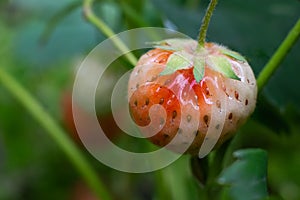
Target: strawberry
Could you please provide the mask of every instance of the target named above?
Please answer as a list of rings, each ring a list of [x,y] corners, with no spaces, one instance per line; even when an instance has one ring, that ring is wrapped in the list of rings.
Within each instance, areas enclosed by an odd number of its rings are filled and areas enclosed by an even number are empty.
[[[62,120],[68,133],[69,133],[71,137],[77,144],[81,146],[83,145],[79,136],[76,128],[75,123],[73,116],[74,111],[73,109],[76,109],[78,114],[79,112],[80,114],[79,118],[81,123],[88,124],[92,117],[91,113],[90,113],[84,109],[84,108],[77,104],[76,103],[72,109],[72,95],[69,91],[65,91],[62,95],[61,98],[61,102]],[[107,113],[100,115],[97,116],[100,125],[103,131],[108,138],[112,140],[116,139],[119,135],[120,131],[118,127],[115,123],[112,113],[110,112],[111,113]],[[86,132],[83,133],[85,134],[96,131],[87,126]],[[101,141],[98,142],[103,145]]]
[[[128,91],[129,108],[133,119],[140,128],[143,134],[150,139],[150,141],[159,146],[165,146],[174,151],[182,153],[189,153],[193,155],[197,154],[201,157],[205,156],[215,145],[218,146],[232,136],[240,125],[244,123],[248,116],[253,112],[256,102],[257,90],[255,77],[246,59],[236,52],[232,51],[225,47],[214,43],[205,43],[204,47],[199,48],[196,41],[189,39],[170,39],[154,43],[155,49],[149,51],[141,57],[133,70],[129,80]],[[152,133],[154,129],[157,133]]]

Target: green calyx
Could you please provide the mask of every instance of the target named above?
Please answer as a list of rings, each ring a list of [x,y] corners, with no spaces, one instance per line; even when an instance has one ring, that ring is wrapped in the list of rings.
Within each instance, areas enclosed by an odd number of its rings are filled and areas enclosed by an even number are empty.
[[[191,68],[190,67],[194,64],[190,62],[190,57],[192,56],[188,54],[184,51],[177,51],[175,52],[169,56],[168,60],[166,64],[166,68],[159,74],[162,75],[166,75],[171,74],[178,70],[185,69]]]
[[[234,72],[231,67],[231,63],[229,62],[227,58],[219,56],[215,56],[211,55],[208,57],[209,66],[216,71],[220,72],[221,73],[227,77],[232,79],[239,80],[241,79],[234,73]]]
[[[236,60],[240,61],[247,62],[247,61],[243,56],[238,53],[234,51],[232,51],[224,47],[220,49],[220,52],[225,55],[235,59]]]
[[[193,74],[195,79],[198,83],[203,79],[205,71],[205,59],[203,58],[197,58],[199,59],[194,59],[194,63]]]
[[[168,75],[173,73],[179,70],[193,68],[193,73],[195,80],[199,83],[203,79],[205,72],[205,67],[209,67],[214,70],[222,74],[226,77],[237,80],[241,79],[237,76],[232,68],[231,60],[242,62],[247,62],[245,58],[238,53],[230,50],[225,47],[221,46],[215,45],[211,48],[207,48],[203,47],[201,49],[197,49],[197,41],[190,39],[169,39],[161,41],[152,43],[153,47],[169,51],[173,51],[174,53],[170,55],[166,63],[166,67],[159,75]]]

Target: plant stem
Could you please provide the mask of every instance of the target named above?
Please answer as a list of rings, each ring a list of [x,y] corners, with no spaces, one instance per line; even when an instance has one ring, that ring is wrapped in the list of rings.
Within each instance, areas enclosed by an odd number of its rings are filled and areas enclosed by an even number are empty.
[[[215,8],[217,4],[218,0],[211,0],[207,9],[201,25],[199,34],[198,39],[198,44],[197,51],[204,47],[205,42],[206,38],[207,31],[210,21],[212,15]]]
[[[98,175],[91,166],[90,166],[85,158],[78,148],[71,141],[67,136],[67,135],[57,124],[54,120],[44,109],[26,90],[23,86],[16,81],[13,77],[2,68],[0,68],[0,81],[3,85],[31,114],[35,118],[66,154],[71,161],[77,169],[81,174],[90,187],[99,198],[108,200],[111,199],[109,194],[106,190],[102,182],[98,179]]]
[[[300,19],[298,19],[298,20],[287,36],[281,44],[268,62],[260,73],[257,79],[258,92],[262,92],[261,91],[267,82],[275,71],[280,65],[280,64],[283,60],[289,51],[296,42],[300,35]]]
[[[135,66],[137,62],[137,61],[136,57],[132,54],[128,48],[119,38],[120,37],[113,37],[115,34],[111,28],[107,25],[106,25],[104,21],[103,21],[95,15],[92,9],[93,0],[84,0],[83,5],[83,11],[84,15],[88,21],[96,27],[105,35],[110,38],[117,48],[122,52],[126,53],[125,56],[132,65]]]

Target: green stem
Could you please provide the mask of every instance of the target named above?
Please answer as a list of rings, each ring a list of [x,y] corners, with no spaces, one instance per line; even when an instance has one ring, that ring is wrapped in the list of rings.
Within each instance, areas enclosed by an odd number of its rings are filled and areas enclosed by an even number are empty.
[[[98,179],[98,175],[88,163],[84,156],[76,146],[71,141],[67,136],[67,134],[58,126],[54,120],[34,98],[27,92],[23,86],[16,81],[13,77],[2,68],[0,68],[0,81],[7,90],[22,104],[41,125],[47,132],[56,142],[62,149],[66,154],[74,165],[84,178],[90,187],[100,199],[104,199],[108,200],[111,199],[109,194],[106,190],[102,182]]]
[[[213,159],[211,161],[209,164],[209,171],[207,179],[207,184],[205,187],[205,191],[208,198],[209,199],[219,199],[220,192],[221,188],[219,184],[216,183],[216,179],[222,170],[222,164],[226,151],[227,147],[228,149],[229,142],[225,142],[219,149],[215,151],[210,153],[209,157]]]
[[[198,40],[198,45],[197,50],[202,49],[200,48],[204,47],[207,32],[211,17],[215,8],[217,4],[218,0],[211,0],[209,5],[206,11],[206,13],[202,21],[202,23],[200,29]]]
[[[92,10],[92,8],[93,0],[84,0],[83,5],[83,11],[84,15],[88,21],[96,27],[105,35],[110,38],[115,45],[120,51],[125,53],[126,52],[125,56],[132,65],[135,66],[137,62],[137,61],[136,57],[132,54],[128,48],[119,38],[120,37],[113,37],[115,34],[111,28],[104,23],[101,19],[96,16]]]
[[[257,79],[258,92],[259,91],[263,90],[262,89],[265,85],[272,75],[280,65],[280,64],[283,60],[289,51],[296,42],[300,35],[300,19],[298,19],[298,20],[287,36],[276,51],[260,73]]]

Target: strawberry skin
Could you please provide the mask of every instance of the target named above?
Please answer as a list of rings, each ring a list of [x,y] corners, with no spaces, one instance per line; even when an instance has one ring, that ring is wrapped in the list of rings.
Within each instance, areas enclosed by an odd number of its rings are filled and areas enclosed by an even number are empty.
[[[216,140],[218,146],[232,136],[236,130],[247,118],[253,111],[255,107],[257,91],[255,78],[251,68],[245,60],[240,59],[239,54],[228,52],[226,48],[213,43],[205,43],[205,59],[204,72],[203,76],[199,82],[195,80],[195,75],[193,61],[187,68],[175,70],[171,73],[161,75],[166,68],[171,56],[176,50],[157,47],[158,48],[149,51],[140,58],[129,79],[128,93],[129,107],[133,119],[138,126],[145,127],[149,125],[159,127],[159,132],[150,135],[141,129],[144,135],[150,139],[150,141],[159,146],[164,146],[172,142],[171,150],[182,153],[183,148],[185,153],[198,154],[202,144],[207,140]],[[236,74],[236,79],[229,78],[225,75],[211,66],[215,64],[207,58],[214,56],[214,60],[227,59],[225,64],[230,63],[231,70]],[[190,40],[178,42],[183,46],[182,51],[190,53],[193,52],[197,45],[197,41]],[[155,105],[160,105],[165,111],[164,118],[161,112],[155,111],[150,114],[150,109]],[[177,134],[182,135],[180,140],[172,141]],[[171,41],[171,45],[167,44],[168,47],[174,45]],[[185,144],[189,144],[186,149]]]

